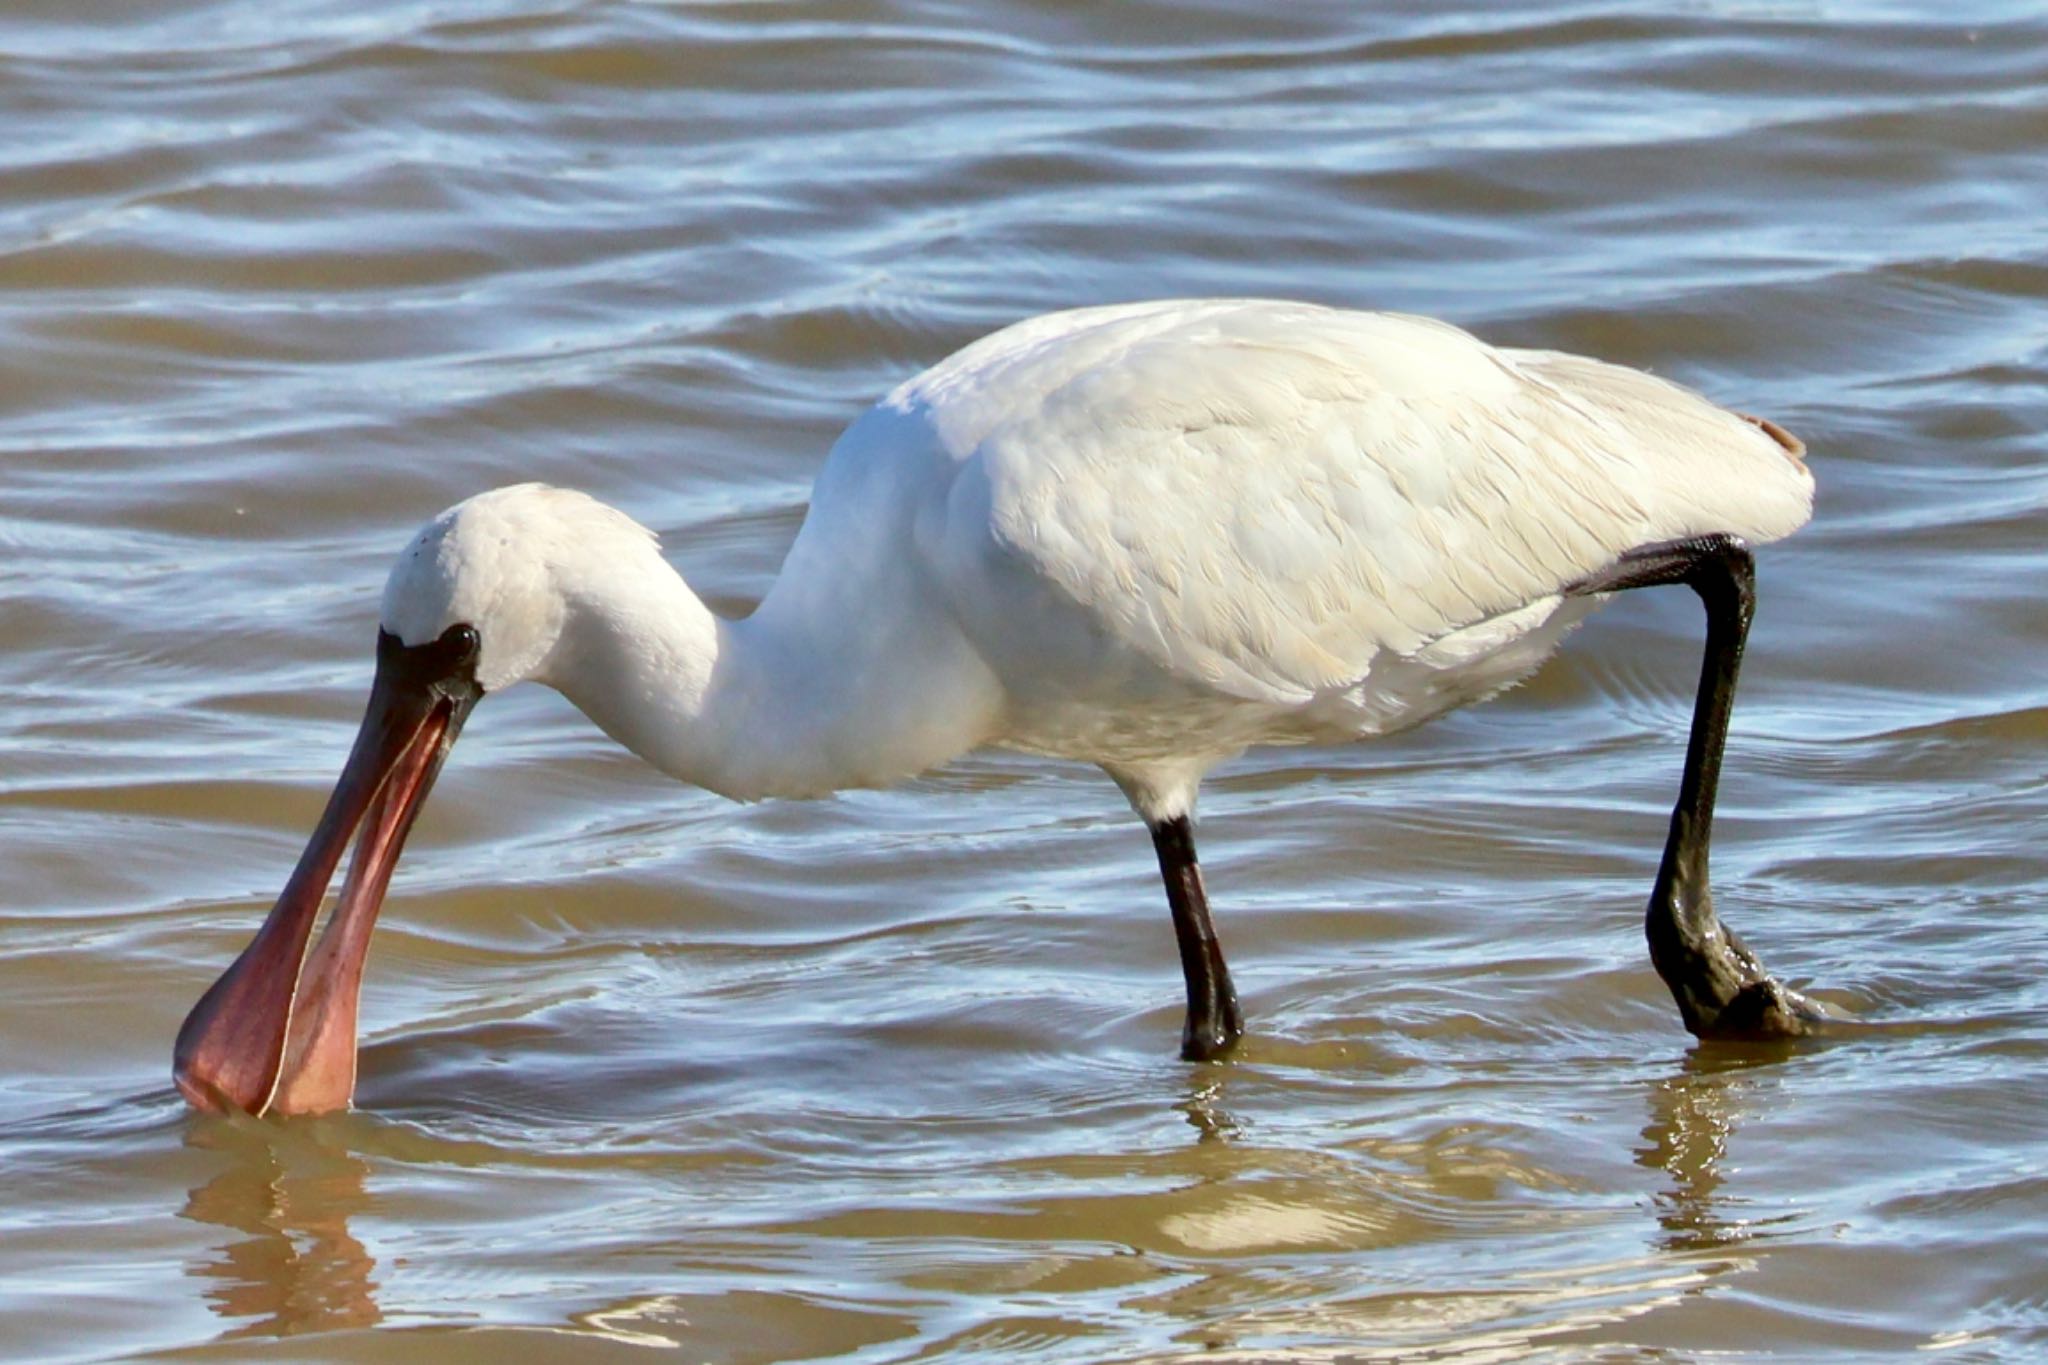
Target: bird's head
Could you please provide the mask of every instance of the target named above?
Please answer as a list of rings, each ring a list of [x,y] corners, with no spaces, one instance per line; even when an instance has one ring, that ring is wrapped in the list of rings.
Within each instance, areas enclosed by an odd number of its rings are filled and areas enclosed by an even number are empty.
[[[525,484],[472,497],[428,523],[399,556],[383,595],[373,688],[354,748],[316,829],[274,908],[249,945],[190,1012],[174,1046],[174,1079],[189,1101],[201,1109],[302,1114],[344,1108],[353,1092],[356,1060],[356,1003],[372,927],[408,831],[472,708],[485,695],[527,678],[544,678],[561,641],[575,585],[607,544],[652,547],[652,536],[623,515],[579,493]],[[333,912],[317,943],[310,937],[330,884],[351,839],[356,848]]]
[[[457,504],[423,526],[397,558],[386,584],[381,605],[381,631],[408,649],[425,647],[466,626],[477,634],[474,680],[486,692],[498,692],[521,680],[543,674],[563,630],[570,587],[583,560],[623,532],[644,542],[651,537],[623,514],[580,493],[536,484],[496,489]]]

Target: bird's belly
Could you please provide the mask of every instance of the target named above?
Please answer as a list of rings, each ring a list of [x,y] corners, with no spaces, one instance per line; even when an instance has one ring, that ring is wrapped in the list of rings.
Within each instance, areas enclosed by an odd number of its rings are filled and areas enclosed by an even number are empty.
[[[1407,656],[1383,651],[1356,682],[1292,702],[1247,699],[1189,680],[1158,666],[1135,663],[1102,686],[1012,696],[999,746],[1119,767],[1183,760],[1195,755],[1229,756],[1252,746],[1344,743],[1394,733],[1496,693],[1526,678],[1556,649],[1562,637],[1602,599],[1552,597],[1446,636]]]

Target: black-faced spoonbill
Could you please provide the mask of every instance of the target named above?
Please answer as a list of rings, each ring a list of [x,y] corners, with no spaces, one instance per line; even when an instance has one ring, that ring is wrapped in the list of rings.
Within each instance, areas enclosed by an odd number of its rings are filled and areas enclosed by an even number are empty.
[[[1812,479],[1788,433],[1643,373],[1561,353],[1493,348],[1442,322],[1281,302],[1219,299],[1097,308],[1037,317],[987,337],[907,382],[854,423],[833,447],[780,576],[751,617],[726,621],[708,610],[629,517],[578,493],[528,483],[473,496],[428,523],[401,555],[386,585],[369,711],[335,792],[285,890],[252,942],[194,1007],[175,1043],[176,1083],[195,1106],[288,1114],[345,1108],[355,1086],[357,993],[371,928],[407,832],[475,702],[525,679],[555,686],[616,740],[670,775],[739,799],[807,795],[894,782],[984,744],[1089,761],[1105,768],[1152,830],[1189,996],[1182,1056],[1222,1055],[1243,1030],[1239,1007],[1207,907],[1189,822],[1203,774],[1251,745],[1349,742],[1406,728],[1523,679],[1608,593],[1685,582],[1707,606],[1705,658],[1677,802],[1647,917],[1652,956],[1691,1031],[1706,1037],[1790,1037],[1819,1026],[1821,1011],[1777,982],[1714,914],[1707,853],[1718,771],[1753,599],[1750,542],[1785,537],[1811,515]],[[362,830],[329,924],[308,953],[312,929],[346,844]]]

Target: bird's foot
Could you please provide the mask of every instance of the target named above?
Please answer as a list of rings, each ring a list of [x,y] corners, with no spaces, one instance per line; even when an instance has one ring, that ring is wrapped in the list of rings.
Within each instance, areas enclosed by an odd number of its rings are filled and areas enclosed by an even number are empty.
[[[1193,1062],[1206,1062],[1222,1060],[1233,1051],[1241,1035],[1236,1033],[1184,1031],[1180,1055],[1183,1060]]]
[[[1820,1004],[1781,984],[1739,936],[1712,918],[1711,908],[1703,900],[1690,916],[1653,917],[1649,924],[1653,963],[1672,991],[1686,1028],[1702,1040],[1757,1042],[1785,1041],[1816,1036],[1842,1020]]]
[[[1233,1051],[1244,1031],[1242,1017],[1235,996],[1231,994],[1225,998],[1218,1009],[1209,1012],[1207,1017],[1199,1020],[1191,1014],[1186,1020],[1183,1031],[1180,1056],[1185,1061],[1204,1062],[1221,1060]]]
[[[1680,902],[1662,895],[1652,901],[1647,927],[1651,944],[1651,962],[1670,989],[1680,1017],[1695,1037],[1716,1042],[1779,1042],[1815,1036],[1846,1020],[1782,983],[1771,974],[1741,936],[1715,918],[1713,901],[1703,892]]]
[[[1811,1037],[1826,1031],[1837,1020],[1826,1008],[1767,976],[1746,983],[1726,1002],[1713,1009],[1699,1009],[1695,1000],[1683,1012],[1688,1029],[1703,1040],[1750,1042],[1777,1042]]]

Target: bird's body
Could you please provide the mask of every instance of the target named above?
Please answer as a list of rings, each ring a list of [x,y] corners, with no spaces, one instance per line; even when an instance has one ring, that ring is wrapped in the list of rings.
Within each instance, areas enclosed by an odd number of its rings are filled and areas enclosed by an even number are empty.
[[[731,622],[709,612],[631,519],[580,494],[528,484],[478,495],[427,525],[394,568],[382,609],[392,660],[432,657],[469,691],[434,734],[443,751],[476,696],[527,678],[555,685],[619,741],[672,775],[743,800],[883,785],[988,743],[1096,763],[1111,773],[1155,832],[1189,972],[1192,1029],[1199,984],[1234,1037],[1236,1006],[1206,919],[1185,826],[1204,772],[1253,744],[1349,741],[1403,729],[1520,680],[1607,591],[1696,573],[1723,542],[1778,539],[1808,518],[1813,483],[1790,436],[1642,373],[1560,353],[1495,349],[1441,322],[1277,302],[1217,299],[1098,308],[1038,317],[983,339],[900,386],[850,427],[828,457],[781,575],[752,616]],[[394,819],[400,838],[431,767]],[[264,1105],[291,1061],[271,1065]]]
[[[1721,530],[1759,541],[1786,535],[1809,515],[1812,478],[1777,438],[1685,390],[1633,371],[1554,353],[1498,350],[1433,320],[1256,301],[1199,301],[1088,309],[1037,318],[989,336],[899,387],[849,428],[829,455],[782,573],[751,618],[712,625],[714,649],[692,643],[707,626],[701,610],[663,600],[675,592],[646,532],[577,494],[529,486],[500,490],[464,506],[523,544],[543,540],[546,521],[571,522],[578,553],[597,548],[606,610],[623,620],[657,616],[633,638],[649,659],[557,660],[546,675],[619,738],[673,774],[740,799],[889,784],[986,743],[1097,763],[1113,771],[1148,817],[1186,814],[1203,771],[1253,744],[1335,742],[1391,733],[1523,678],[1594,603],[1562,591],[1632,546]],[[661,682],[676,653],[711,654],[704,701],[716,715],[664,714],[691,695]]]

